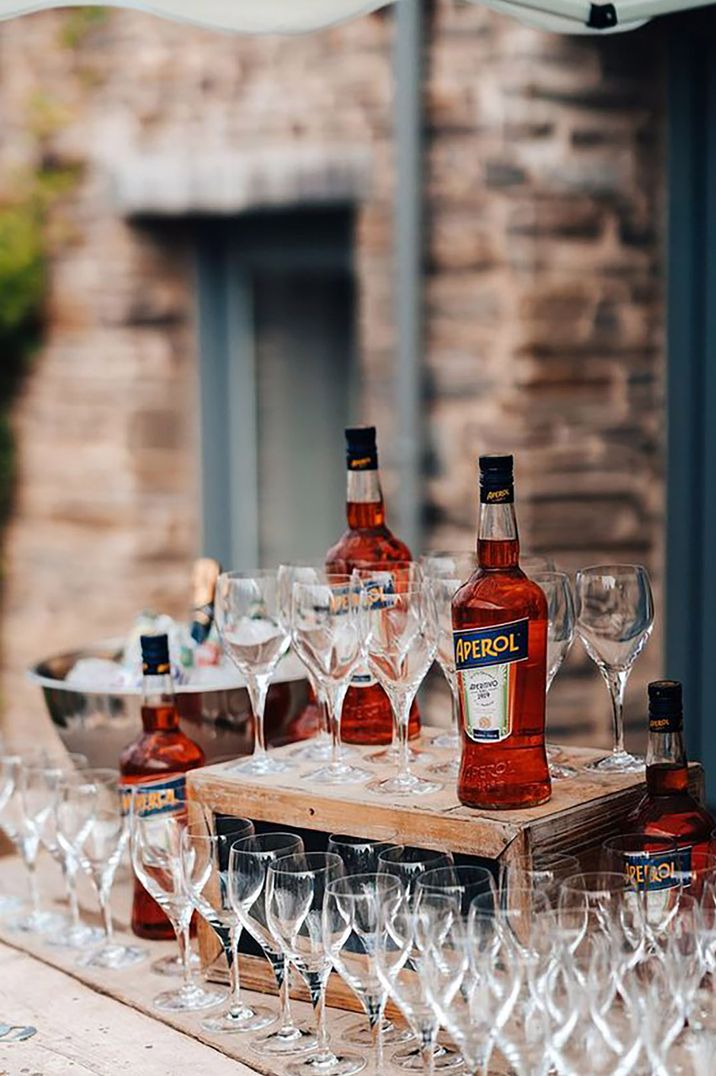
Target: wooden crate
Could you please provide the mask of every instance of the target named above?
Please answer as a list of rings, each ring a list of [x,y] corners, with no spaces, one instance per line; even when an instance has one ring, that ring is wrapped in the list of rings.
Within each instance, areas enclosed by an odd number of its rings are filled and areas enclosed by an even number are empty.
[[[528,867],[535,854],[562,852],[578,856],[585,867],[593,864],[602,841],[624,829],[626,818],[644,792],[644,781],[637,775],[601,777],[584,771],[577,779],[554,782],[552,799],[540,807],[514,811],[478,811],[460,805],[452,782],[446,784],[442,791],[426,797],[395,797],[378,794],[362,785],[320,785],[301,779],[317,767],[315,763],[298,763],[289,771],[270,778],[247,778],[232,772],[232,762],[193,771],[187,775],[188,795],[196,804],[215,813],[251,818],[258,824],[304,833],[313,847],[325,847],[325,837],[333,832],[384,839],[391,833],[395,842],[449,851],[461,856],[475,857],[498,870],[505,867]],[[266,961],[246,959],[244,975],[248,986],[275,990]],[[212,930],[200,928],[200,946],[204,962],[216,969],[219,947]],[[591,749],[564,748],[565,760],[579,768],[605,753]],[[380,777],[391,775],[392,767],[371,761],[376,748],[355,748],[363,757],[361,764]],[[701,799],[704,775],[699,764],[690,765],[691,790]],[[347,990],[339,989],[330,1002],[355,1008],[354,1000]],[[431,761],[447,761],[448,751],[430,746]],[[276,756],[290,756],[295,746],[276,749]],[[426,745],[434,731],[424,730],[422,741]]]

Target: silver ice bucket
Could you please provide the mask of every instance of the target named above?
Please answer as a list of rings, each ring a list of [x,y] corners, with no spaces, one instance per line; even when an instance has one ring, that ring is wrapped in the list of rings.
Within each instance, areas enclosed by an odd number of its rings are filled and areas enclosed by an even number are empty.
[[[29,678],[40,686],[51,719],[66,748],[85,755],[93,766],[116,766],[120,751],[141,732],[141,694],[138,688],[106,692],[67,686],[64,681],[68,673],[80,658],[95,657],[117,660],[121,655],[123,640],[112,639],[78,650],[59,654],[42,660],[28,670]],[[182,730],[203,748],[209,763],[250,753],[253,749],[253,731],[249,698],[244,682],[238,673],[229,672],[217,685],[182,685],[177,688],[177,700]],[[266,727],[269,743],[278,745],[293,738],[290,724],[307,702],[305,671],[296,657],[289,653],[279,665],[268,693],[266,712]]]

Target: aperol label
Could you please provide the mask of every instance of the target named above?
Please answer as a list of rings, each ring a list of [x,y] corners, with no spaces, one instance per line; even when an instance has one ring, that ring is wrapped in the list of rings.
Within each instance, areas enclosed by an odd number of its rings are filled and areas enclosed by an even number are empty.
[[[132,801],[134,797],[134,811],[137,816],[144,817],[177,813],[186,810],[186,778],[184,773],[163,779],[142,781],[135,783],[128,783],[120,785],[121,808],[123,814],[128,814],[132,807]]]
[[[510,703],[516,664],[527,659],[529,620],[525,618],[518,621],[476,629],[458,629],[453,632],[455,660],[463,723],[467,736],[475,742],[494,743],[505,739],[512,733],[512,707]]]

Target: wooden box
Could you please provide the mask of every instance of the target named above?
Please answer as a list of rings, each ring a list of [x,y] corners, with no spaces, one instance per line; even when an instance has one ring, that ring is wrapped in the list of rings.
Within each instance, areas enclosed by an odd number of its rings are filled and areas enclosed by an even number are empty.
[[[257,829],[276,827],[302,833],[307,848],[322,849],[330,832],[385,839],[391,833],[395,842],[450,851],[461,857],[474,857],[498,871],[506,866],[527,867],[535,854],[562,852],[578,856],[585,867],[594,864],[602,840],[623,830],[628,815],[644,792],[644,780],[638,775],[601,777],[583,770],[576,779],[554,782],[552,800],[540,807],[514,811],[479,811],[462,806],[457,799],[454,782],[446,783],[442,791],[426,797],[394,797],[379,794],[362,785],[319,785],[303,778],[317,767],[315,763],[299,763],[290,771],[268,778],[247,778],[231,772],[233,763],[224,763],[187,774],[189,799],[218,814],[248,817],[257,823]],[[276,990],[265,960],[247,960],[243,973],[247,985]],[[211,928],[200,929],[200,947],[204,964],[216,963],[219,947]],[[564,748],[564,758],[579,769],[605,752],[581,748]],[[391,775],[392,768],[370,760],[376,748],[355,748],[364,756],[361,763],[378,777]],[[701,799],[704,775],[698,763],[690,766],[692,791]],[[424,730],[422,742],[430,750],[431,762],[447,761],[448,752],[427,745],[433,730]],[[331,1003],[354,1006],[344,990]],[[275,755],[291,757],[295,744],[275,750]]]

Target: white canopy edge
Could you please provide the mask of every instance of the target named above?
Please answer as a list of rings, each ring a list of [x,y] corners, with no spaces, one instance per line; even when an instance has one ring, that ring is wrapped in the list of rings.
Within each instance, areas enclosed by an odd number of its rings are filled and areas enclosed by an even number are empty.
[[[176,20],[221,30],[253,34],[298,34],[321,29],[376,10],[392,2],[411,3],[416,0],[105,0],[108,6],[132,8]],[[466,0],[511,16],[532,27],[559,33],[576,34],[597,34],[621,32],[638,28],[654,17],[711,5],[715,0],[578,0]],[[83,6],[88,0],[0,0],[0,19],[55,7]]]

